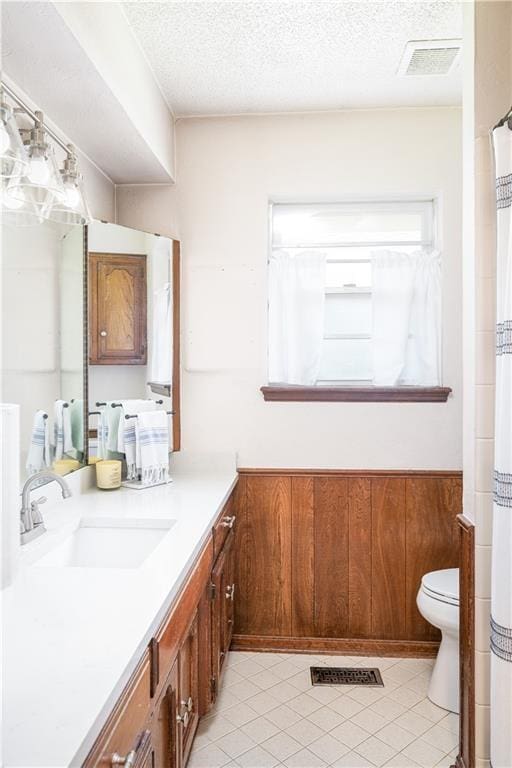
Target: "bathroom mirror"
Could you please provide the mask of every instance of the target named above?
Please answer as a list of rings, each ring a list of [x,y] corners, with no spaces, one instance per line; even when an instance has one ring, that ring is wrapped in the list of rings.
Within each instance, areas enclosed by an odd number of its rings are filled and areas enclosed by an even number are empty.
[[[180,446],[179,295],[180,245],[177,240],[106,222],[94,221],[85,229],[85,239],[88,259],[88,429],[90,456],[98,454],[97,440],[103,409],[112,407],[113,403],[130,400],[153,400],[170,414],[171,449],[176,452]],[[108,452],[109,458],[116,458],[112,443]]]
[[[20,474],[22,482],[37,470],[56,468],[62,475],[81,466],[86,459],[87,447],[84,438],[85,398],[84,341],[84,264],[83,227],[59,225],[48,221],[32,226],[22,227],[2,216],[2,260],[1,269],[2,291],[2,350],[1,369],[2,401],[20,404]]]

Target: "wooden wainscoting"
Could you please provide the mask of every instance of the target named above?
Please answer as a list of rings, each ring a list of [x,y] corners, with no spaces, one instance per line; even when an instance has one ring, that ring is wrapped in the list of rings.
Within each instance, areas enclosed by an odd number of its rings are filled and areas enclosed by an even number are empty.
[[[324,651],[330,653],[430,656],[435,654],[439,643],[439,633],[422,618],[416,607],[416,596],[422,575],[428,571],[459,566],[459,541],[456,517],[461,511],[462,478],[460,472],[428,472],[268,470],[241,469],[237,507],[237,574],[238,594],[233,647],[239,649]]]
[[[474,524],[462,515],[458,516],[461,555],[460,572],[460,720],[460,735],[459,754],[456,761],[457,768],[475,768],[475,657],[474,649],[475,635],[474,596],[475,592],[474,575],[475,570],[474,557]]]

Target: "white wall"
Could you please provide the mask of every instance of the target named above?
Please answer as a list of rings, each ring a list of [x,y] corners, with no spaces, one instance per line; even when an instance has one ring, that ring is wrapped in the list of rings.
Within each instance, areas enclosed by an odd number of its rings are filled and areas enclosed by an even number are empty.
[[[148,184],[138,184],[136,185],[116,185],[116,223],[129,227],[133,227],[148,232],[158,233],[173,238],[179,238],[178,203],[178,185]]]
[[[161,230],[177,216],[172,206],[176,199],[183,260],[183,441],[185,448],[238,450],[240,466],[383,468],[461,468],[461,113],[459,108],[349,111],[344,113],[179,120],[177,134],[177,190],[162,215]],[[440,208],[439,235],[443,258],[444,314],[443,339],[443,383],[454,389],[447,404],[264,403],[259,387],[266,383],[268,200],[338,200],[412,197],[420,195],[437,196]],[[119,220],[124,220],[128,210],[137,211],[139,221],[152,214],[126,190],[118,208]]]

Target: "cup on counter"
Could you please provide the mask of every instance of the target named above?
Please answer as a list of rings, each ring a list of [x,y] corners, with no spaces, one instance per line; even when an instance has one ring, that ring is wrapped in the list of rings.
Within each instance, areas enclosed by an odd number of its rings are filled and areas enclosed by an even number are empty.
[[[121,480],[122,462],[118,460],[102,460],[95,463],[96,471],[96,476],[97,488],[105,490],[111,490],[119,488],[121,485]]]
[[[62,476],[70,473],[80,468],[80,462],[75,459],[58,459],[53,462],[53,471],[57,474]]]

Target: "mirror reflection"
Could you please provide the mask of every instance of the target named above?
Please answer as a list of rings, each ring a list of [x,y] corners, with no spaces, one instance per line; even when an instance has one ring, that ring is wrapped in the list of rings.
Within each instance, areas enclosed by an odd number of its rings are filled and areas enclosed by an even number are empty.
[[[4,401],[20,404],[20,475],[22,482],[31,475],[46,469],[52,469],[60,474],[66,474],[82,465],[86,454],[84,422],[84,317],[83,304],[84,268],[83,227],[62,225],[46,221],[34,227],[19,227],[4,218],[2,226],[2,396]]]
[[[135,441],[135,423],[141,413],[158,410],[161,423],[159,427],[165,434],[167,452],[173,450],[173,295],[173,241],[168,238],[104,222],[93,222],[87,228],[88,264],[89,351],[88,387],[89,391],[89,448],[91,457],[107,459],[119,458],[125,461],[124,474],[128,481],[141,482],[143,475],[138,447],[139,462],[131,452],[130,440]],[[146,467],[146,485],[167,480],[163,456]]]

